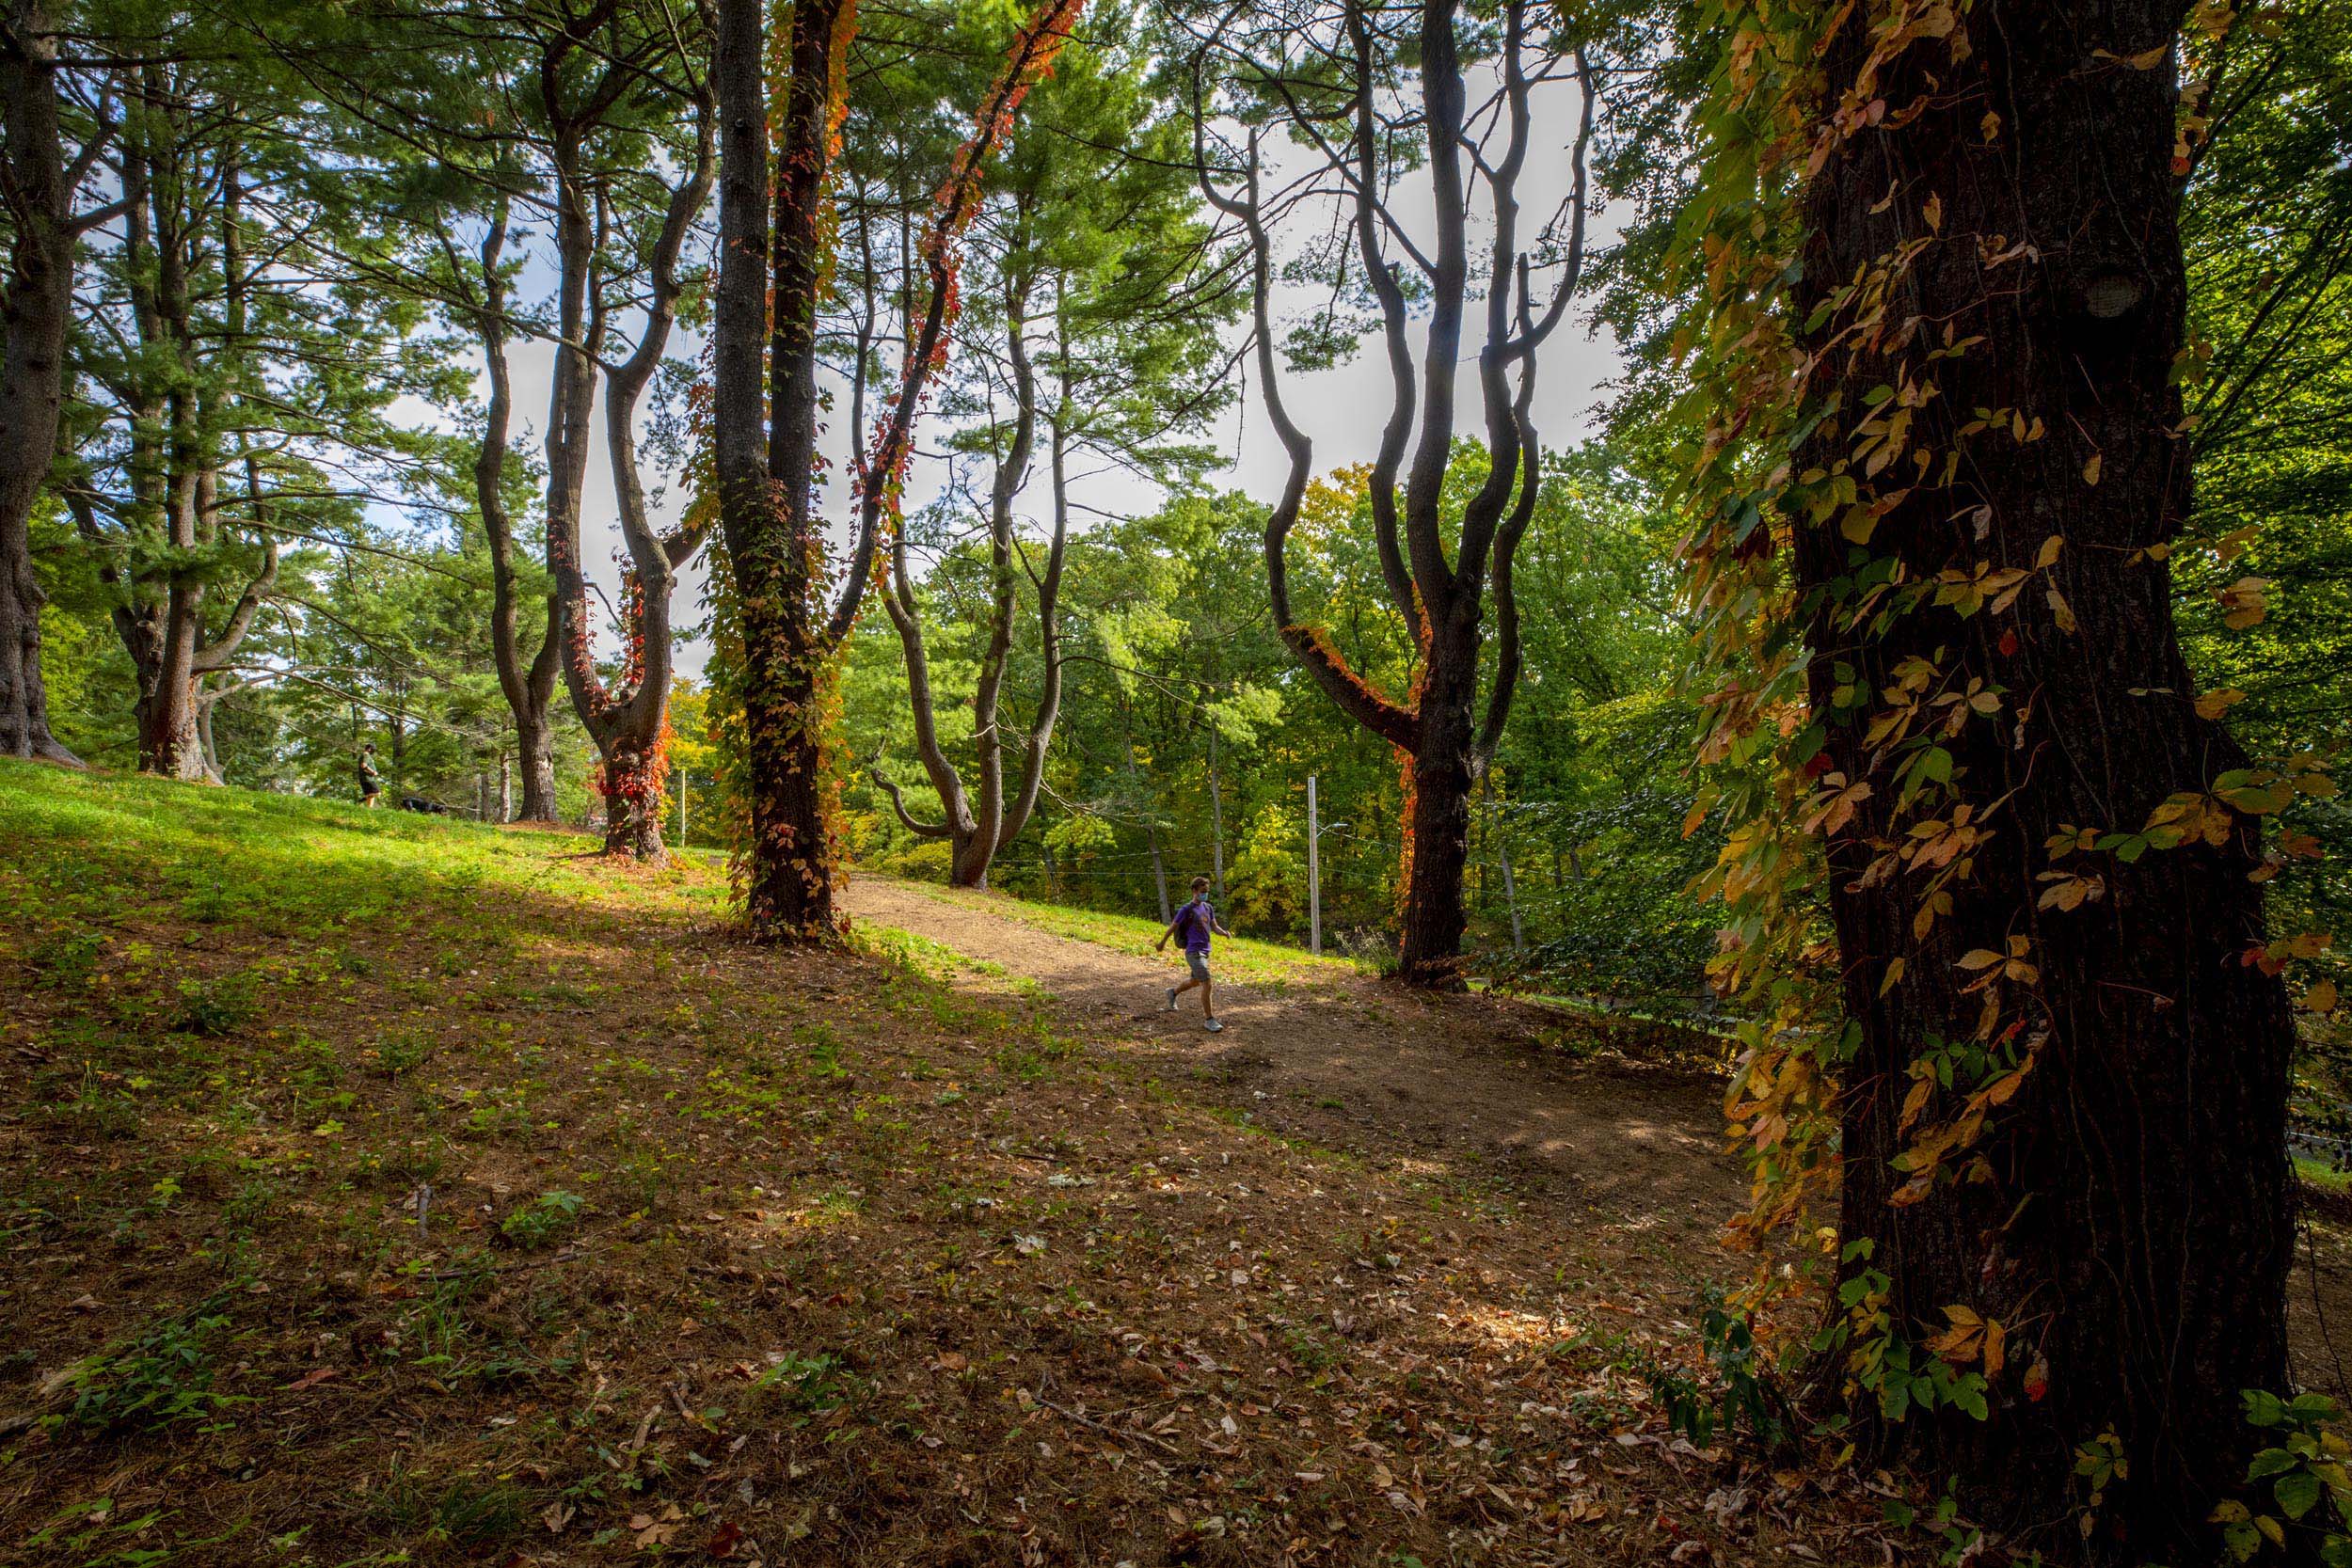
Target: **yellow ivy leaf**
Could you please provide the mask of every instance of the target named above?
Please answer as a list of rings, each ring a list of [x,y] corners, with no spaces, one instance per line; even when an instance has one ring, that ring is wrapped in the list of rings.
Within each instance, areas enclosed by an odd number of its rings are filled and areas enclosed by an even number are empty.
[[[2078,624],[2064,595],[2055,586],[2046,590],[2046,598],[2056,625],[2061,632],[2072,634],[2078,630]]]
[[[2036,559],[2036,569],[2046,569],[2056,562],[2059,555],[2064,542],[2061,535],[2052,534],[2046,538],[2041,546]]]
[[[2322,979],[2305,992],[2302,1002],[2303,1008],[2315,1013],[2324,1015],[2334,1011],[2338,1001],[2337,988],[2333,979]]]
[[[2094,487],[2099,483],[2103,462],[2103,454],[2094,453],[2082,468],[2082,477],[2087,485]]]
[[[1991,950],[1979,948],[1971,951],[1958,960],[1958,967],[1970,971],[1979,971],[2002,962],[2002,956]]]
[[[2269,586],[2268,579],[2249,576],[2216,592],[2216,596],[2224,611],[2224,626],[2233,630],[2244,629],[2261,622],[2267,616],[2266,591]]]
[[[2195,700],[2195,710],[2201,719],[2215,721],[2220,719],[2230,706],[2244,699],[2245,694],[2241,689],[2231,688],[2204,694]]]
[[[1889,963],[1878,994],[1883,997],[1901,978],[1906,969],[1906,959],[1899,957]]]

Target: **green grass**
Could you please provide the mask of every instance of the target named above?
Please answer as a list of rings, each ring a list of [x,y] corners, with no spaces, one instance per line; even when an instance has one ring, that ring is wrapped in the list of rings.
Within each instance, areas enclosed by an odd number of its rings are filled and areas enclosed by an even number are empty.
[[[2339,1170],[2325,1161],[2305,1155],[2293,1155],[2293,1166],[2300,1180],[2318,1189],[2333,1194],[2342,1194],[2352,1190],[2352,1171]]]
[[[892,878],[896,885],[941,902],[989,912],[1047,933],[1139,956],[1150,957],[1164,927],[1152,919],[1025,900],[1000,894],[977,892]],[[1242,937],[1216,940],[1218,976],[1278,990],[1287,985],[1355,974],[1359,971],[1349,959],[1332,956],[1319,958],[1287,945]]]
[[[353,927],[405,929],[421,925],[421,907],[457,896],[555,902],[614,896],[610,879],[550,852],[549,836],[358,807],[337,801],[131,777],[85,778],[45,766],[0,760],[0,832],[21,847],[20,877],[0,881],[0,911],[31,945],[34,958],[110,923],[127,901],[151,910],[163,903],[188,927],[245,927],[273,937],[316,942]],[[240,1005],[233,990],[226,995],[192,991],[185,999],[188,1024],[199,1034]],[[680,890],[647,885],[644,899],[675,897]]]

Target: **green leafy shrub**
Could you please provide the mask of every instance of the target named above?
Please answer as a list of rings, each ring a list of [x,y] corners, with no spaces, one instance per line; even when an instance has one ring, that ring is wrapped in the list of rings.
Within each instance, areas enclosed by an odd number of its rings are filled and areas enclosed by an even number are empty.
[[[252,1021],[258,1010],[251,975],[235,974],[210,981],[185,979],[179,984],[180,1005],[169,1025],[172,1032],[216,1038],[232,1034]]]
[[[828,1413],[854,1401],[863,1390],[863,1381],[850,1371],[843,1359],[827,1352],[810,1355],[788,1352],[756,1378],[751,1386],[755,1394],[786,1409],[811,1416]]]

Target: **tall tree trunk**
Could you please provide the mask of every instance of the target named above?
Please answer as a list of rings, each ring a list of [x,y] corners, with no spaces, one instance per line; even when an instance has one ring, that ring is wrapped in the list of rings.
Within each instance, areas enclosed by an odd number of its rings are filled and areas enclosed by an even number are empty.
[[[1213,718],[1208,724],[1207,750],[1207,781],[1210,799],[1212,825],[1212,880],[1216,898],[1221,902],[1225,897],[1225,867],[1221,791],[1217,754],[1217,734]]]
[[[509,221],[507,202],[499,198],[480,250],[480,308],[475,313],[476,329],[483,344],[489,381],[485,427],[474,463],[477,505],[483,519],[492,572],[491,639],[501,689],[516,724],[523,784],[520,819],[553,823],[557,817],[549,706],[556,673],[552,619],[541,619],[538,648],[525,660],[518,626],[522,603],[512,521],[503,494],[505,465],[510,449],[513,395],[508,356],[507,290],[502,269]],[[507,761],[501,756],[501,821],[510,820]],[[543,615],[552,617],[554,600],[540,600]]]
[[[1836,308],[1810,335],[1848,414],[1816,433],[1800,463],[1845,471],[1874,386],[1927,386],[1912,445],[1955,476],[1904,490],[1860,548],[1826,522],[1795,527],[1799,587],[1823,591],[1810,631],[1812,711],[1829,718],[1828,765],[1874,791],[1830,846],[1830,903],[1859,1052],[1844,1069],[1842,1225],[1852,1275],[1883,1274],[1895,1331],[1925,1338],[1959,1306],[2009,1326],[2008,1372],[1993,1381],[1991,1418],[1859,1411],[1878,1445],[1961,1473],[1973,1509],[2055,1555],[2118,1563],[2216,1560],[2210,1507],[2243,1482],[2250,1445],[2238,1391],[2286,1386],[2283,1286],[2293,1249],[2283,1128],[2292,1028],[2283,986],[2241,957],[2265,940],[2257,824],[2214,803],[2214,842],[2152,849],[2129,862],[2087,848],[2052,860],[2083,828],[2134,833],[2176,792],[2210,799],[2217,776],[2244,763],[2233,740],[2194,710],[2160,547],[2189,510],[2190,472],[2173,375],[2185,299],[2173,155],[2180,0],[1983,0],[1965,19],[1974,55],[1955,80],[1941,50],[1921,45],[1884,67],[1870,94],[1921,112],[1840,141],[1804,197],[1809,240],[1793,313],[1800,319],[1907,244],[1926,242],[1915,261],[1893,274],[1885,320],[1939,323],[1936,337],[1832,350]],[[1976,1148],[1979,1180],[1923,1175],[1904,1105],[1914,1058],[1939,1037],[2021,1054],[2029,1071]],[[1996,709],[1936,708],[1951,791],[1906,808],[1897,773],[1923,752],[1865,738],[1864,723],[1908,659],[1934,692],[1988,692]],[[1900,581],[1952,584],[2009,570],[2028,585],[2008,608],[1921,601],[1881,630],[1851,615],[1836,584],[1872,554],[1894,558]],[[2074,1450],[2110,1431],[2128,1460],[2080,1539]],[[1975,836],[1964,877],[1897,852],[1931,816],[1942,831],[1964,809]],[[1851,82],[1871,43],[1858,12],[1823,62],[1831,84]],[[2040,898],[2052,869],[2095,879],[2101,895],[2066,908]],[[2013,410],[1977,429],[1960,429],[1975,410]],[[1928,1127],[1963,1110],[1931,1100]],[[1985,235],[2017,248],[1994,265]]]
[[[721,259],[714,355],[714,465],[744,647],[744,709],[752,834],[745,877],[748,922],[755,938],[806,940],[834,930],[834,825],[824,733],[834,656],[854,625],[887,513],[893,520],[925,387],[944,356],[955,309],[956,242],[978,212],[981,173],[1014,122],[1021,100],[1067,40],[1084,0],[1049,0],[1022,29],[942,187],[922,245],[931,293],[920,329],[910,334],[897,397],[873,449],[858,467],[859,515],[842,594],[828,616],[817,601],[822,540],[812,484],[818,420],[817,319],[828,261],[834,91],[855,24],[850,0],[803,0],[790,9],[790,76],[776,150],[772,226],[761,198],[768,180],[760,16],[754,0],[718,0],[716,88],[722,121]],[[755,329],[768,302],[765,366]],[[764,378],[773,413],[760,421]],[[766,277],[751,268],[765,254]]]
[[[673,656],[672,610],[680,570],[701,547],[707,526],[692,521],[664,537],[651,519],[638,462],[634,422],[640,401],[666,353],[681,287],[677,269],[684,247],[716,175],[716,133],[707,87],[695,90],[696,157],[670,195],[644,273],[628,283],[645,296],[644,318],[634,347],[626,360],[605,369],[606,445],[620,528],[629,559],[621,609],[625,646],[619,681],[608,686],[595,667],[583,628],[565,638],[564,666],[569,693],[600,754],[606,810],[606,851],[652,864],[665,861],[661,804]],[[574,496],[557,578],[568,625],[584,623],[587,609],[578,553],[578,496]],[[593,319],[601,324],[612,309],[602,293],[606,279],[598,273],[588,278]],[[606,335],[599,324],[588,333],[593,343]]]
[[[65,353],[72,302],[74,237],[56,85],[56,40],[42,0],[14,0],[0,36],[0,130],[5,130],[6,191],[11,240],[5,295],[0,300],[6,344],[0,346],[0,754],[78,762],[51,734],[40,664],[40,609],[45,599],[33,568],[29,532],[31,515],[56,455],[62,405]]]
[[[150,62],[140,70],[138,129],[122,158],[126,249],[135,260],[128,289],[140,345],[151,362],[136,369],[131,459],[132,530],[159,529],[169,558],[159,567],[102,567],[102,576],[124,591],[114,617],[136,673],[139,756],[141,770],[194,782],[207,778],[198,724],[199,681],[228,664],[273,586],[279,562],[276,540],[263,531],[262,561],[211,642],[204,638],[215,555],[221,545],[222,414],[246,389],[231,350],[227,363],[206,362],[199,346],[191,272],[202,257],[207,180],[191,178],[193,134],[161,66]],[[242,235],[242,170],[235,146],[225,145],[212,169],[220,198],[223,338],[243,344],[248,278]],[[257,465],[248,458],[246,507],[258,518],[263,510]],[[103,537],[86,498],[69,497],[85,535]]]

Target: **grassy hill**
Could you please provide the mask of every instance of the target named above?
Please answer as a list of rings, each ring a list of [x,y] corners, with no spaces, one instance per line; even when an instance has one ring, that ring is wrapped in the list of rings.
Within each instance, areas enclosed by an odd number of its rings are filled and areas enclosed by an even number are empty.
[[[1034,991],[959,992],[888,931],[825,953],[754,951],[723,931],[719,874],[702,864],[652,874],[582,858],[585,842],[270,796],[0,765],[0,1560],[43,1563],[345,1564],[682,1560],[952,1563],[1751,1561],[1868,1527],[1847,1482],[1757,1471],[1663,1435],[1645,1386],[1690,1306],[1690,1273],[1612,1215],[1532,1204],[1488,1175],[1272,1136],[1203,1078],[1173,1074]]]

